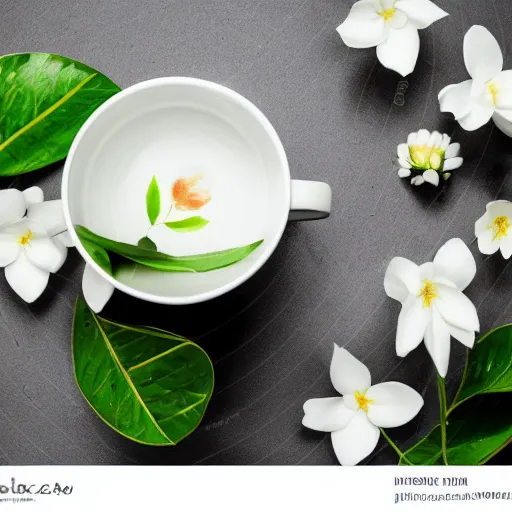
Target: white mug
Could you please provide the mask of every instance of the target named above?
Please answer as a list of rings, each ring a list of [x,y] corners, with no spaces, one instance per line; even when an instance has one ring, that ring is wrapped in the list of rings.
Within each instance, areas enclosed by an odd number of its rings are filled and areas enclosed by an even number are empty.
[[[291,180],[288,162],[282,143],[270,122],[250,101],[224,86],[193,78],[172,77],[155,79],[137,84],[115,95],[96,110],[81,128],[72,145],[65,163],[62,190],[65,218],[71,236],[91,272],[125,293],[150,302],[173,305],[193,304],[217,297],[237,287],[257,272],[271,256],[282,236],[288,220],[314,220],[328,217],[331,209],[331,187],[323,182]],[[244,246],[263,238],[263,243],[245,259],[228,267],[203,273],[168,273],[136,265],[122,267],[113,277],[96,264],[82,244],[75,230],[78,224],[106,238],[134,245],[148,233],[161,252],[178,256],[205,253]],[[148,217],[146,198],[148,187],[154,177],[159,186],[161,206],[158,225],[152,226]],[[163,221],[178,222],[192,216],[200,216],[209,223],[193,233],[170,230]],[[176,203],[175,185],[179,180],[194,186],[188,202]]]

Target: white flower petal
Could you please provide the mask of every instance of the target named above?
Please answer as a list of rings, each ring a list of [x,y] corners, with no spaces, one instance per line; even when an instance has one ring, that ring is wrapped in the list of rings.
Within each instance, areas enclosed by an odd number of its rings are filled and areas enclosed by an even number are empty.
[[[428,144],[431,135],[429,131],[425,129],[418,130],[417,145],[421,146],[427,144]]]
[[[478,219],[475,223],[475,236],[478,237],[480,236],[487,231],[490,230],[490,225],[491,221],[490,220],[489,213],[486,211],[483,216]]]
[[[325,432],[331,432],[345,428],[353,417],[355,412],[347,408],[342,397],[335,397],[329,398],[311,399],[306,402],[303,407],[305,415],[301,423],[306,427],[315,430]]]
[[[367,48],[376,46],[386,40],[390,30],[383,17],[378,14],[373,1],[363,0],[354,4],[346,19],[337,29],[337,31],[346,45],[353,48]]]
[[[408,160],[410,156],[409,148],[408,144],[404,143],[398,145],[397,150],[397,156],[401,159],[408,161]]]
[[[360,410],[359,402],[357,400],[355,396],[355,394],[348,394],[344,396],[343,397],[344,403],[348,409],[353,410],[351,411],[356,411]]]
[[[396,10],[394,14],[389,21],[389,24],[391,28],[395,29],[399,29],[405,26],[408,20],[406,15],[402,12],[398,10]]]
[[[439,176],[438,172],[432,169],[428,169],[422,175],[425,182],[427,182],[435,186],[439,186]]]
[[[36,204],[32,204],[28,208],[27,216],[30,221],[34,221],[43,226],[50,237],[54,236],[68,229],[67,228],[64,217],[64,214],[61,200],[55,200]]]
[[[97,273],[92,266],[86,264],[85,267],[82,282],[82,288],[85,300],[90,308],[96,313],[100,313],[113,295],[115,288],[112,284]]]
[[[407,24],[402,28],[397,30],[390,29],[388,38],[377,46],[377,56],[382,65],[397,72],[405,77],[410,74],[414,70],[418,57],[420,44],[418,30],[411,24]]]
[[[418,346],[424,338],[426,328],[431,318],[431,314],[429,309],[424,307],[421,299],[412,294],[404,303],[398,319],[396,338],[396,352],[399,357],[404,357]]]
[[[450,335],[447,324],[441,317],[436,307],[432,306],[432,321],[425,331],[425,346],[433,361],[440,376],[444,378],[447,373],[449,363],[450,349]]]
[[[334,350],[330,368],[330,375],[333,386],[341,395],[353,394],[358,390],[362,392],[367,390],[371,384],[371,376],[368,368],[345,349],[341,348],[334,344]]]
[[[436,148],[438,148],[442,145],[443,137],[439,132],[435,131],[431,133],[428,143],[428,147],[429,146]]]
[[[19,190],[13,189],[7,189],[5,190],[0,190],[0,226],[10,223],[20,221],[25,214],[26,210],[25,199],[23,195]]]
[[[471,97],[471,91],[472,81],[469,80],[461,83],[449,85],[440,91],[438,97],[441,112],[452,112],[456,120],[464,117],[469,114],[473,100]]]
[[[22,250],[17,260],[5,268],[5,276],[8,283],[11,287],[25,302],[30,303],[34,302],[44,291],[48,283],[50,273],[37,267],[30,262]]]
[[[496,108],[501,109],[512,109],[512,70],[508,70],[500,73],[492,79],[492,83],[497,87],[498,92],[496,96]]]
[[[400,257],[396,257],[391,260],[386,271],[384,279],[384,288],[387,295],[392,298],[403,303],[405,302],[410,294],[416,294],[420,286],[420,274],[419,267],[411,261],[405,258]]]
[[[34,236],[24,248],[27,258],[36,266],[41,269],[51,273],[57,272],[62,266],[66,258],[67,250],[64,252],[57,247],[51,239],[45,236],[41,236],[34,234]]]
[[[424,281],[425,279],[432,280],[434,276],[435,271],[435,267],[433,263],[434,262],[427,262],[419,266],[420,276],[420,281]],[[419,289],[424,287],[423,286],[423,282],[420,287],[419,285],[418,292],[414,294],[418,296]]]
[[[470,76],[478,81],[485,82],[492,79],[502,71],[503,65],[503,56],[498,43],[494,36],[483,26],[476,25],[471,27],[464,37],[464,58],[467,70]]]
[[[353,466],[357,464],[373,452],[379,440],[380,432],[378,428],[369,421],[365,413],[361,411],[356,415],[344,429],[332,433],[331,438],[334,450],[340,464],[344,466]]]
[[[460,144],[458,143],[451,143],[446,150],[445,155],[445,159],[450,159],[458,156],[460,152]]]
[[[394,7],[395,1],[396,0],[378,0],[381,6],[383,11],[390,10]]]
[[[450,324],[446,324],[448,328],[450,335],[464,345],[469,348],[473,348],[475,341],[475,331],[468,331],[454,326]]]
[[[478,103],[473,102],[471,106],[470,112],[465,116],[459,119],[457,119],[462,128],[468,131],[474,131],[485,125],[491,118],[494,112],[493,108],[489,106],[483,106]]]
[[[21,251],[21,245],[15,241],[9,240],[0,239],[0,267],[4,267],[10,264],[15,261],[18,257]]]
[[[450,144],[451,139],[447,134],[443,134],[442,137],[442,142],[440,148],[446,151],[448,148]]]
[[[411,169],[412,166],[411,165],[408,160],[405,160],[401,158],[399,158],[398,162],[401,167],[402,168],[407,169]]]
[[[400,168],[398,171],[398,176],[401,178],[406,178],[410,176],[411,174],[411,170],[406,168]]]
[[[445,160],[443,167],[443,171],[450,171],[455,169],[460,168],[463,163],[463,158],[459,157],[455,157]]]
[[[505,259],[509,259],[512,255],[512,236],[508,235],[500,240],[500,250],[502,255]]]
[[[413,146],[417,144],[418,134],[417,132],[412,132],[414,133],[410,133],[408,137],[407,144],[409,146]]]
[[[489,229],[482,233],[478,237],[478,246],[479,250],[482,254],[489,255],[496,253],[499,249],[500,245],[500,240],[495,238],[493,229]]]
[[[460,290],[441,284],[437,284],[436,288],[438,296],[435,300],[436,307],[444,321],[462,329],[467,330],[479,331],[480,327],[477,312],[475,307],[468,297],[465,296]]]
[[[512,137],[512,110],[506,110],[500,109],[499,111],[495,111],[492,118],[497,127],[505,134],[510,137]]]
[[[418,29],[424,29],[426,28],[435,22],[449,15],[432,2],[429,0],[398,0],[395,4],[396,8],[405,13],[410,22]]]
[[[435,273],[449,280],[456,285],[459,290],[464,291],[472,281],[476,273],[476,262],[471,252],[465,243],[460,238],[454,238],[445,243],[439,250],[434,258],[433,262],[435,267]]]
[[[26,203],[27,207],[33,204],[40,203],[44,201],[44,194],[41,188],[35,186],[25,190],[22,192]]]
[[[421,176],[420,175],[413,177],[411,180],[411,184],[415,186],[419,186],[423,184],[424,182],[424,178]]]
[[[74,243],[68,231],[65,231],[55,236],[54,239],[58,240],[61,243],[66,247],[74,247]]]
[[[507,200],[498,200],[490,202],[486,206],[486,210],[489,214],[491,219],[493,220],[497,217],[501,216],[505,216],[512,217],[512,203]]]
[[[418,414],[424,403],[423,399],[420,394],[410,387],[404,384],[397,382],[384,382],[371,387],[366,394],[366,398],[374,401],[368,405],[368,418],[374,425],[384,428],[392,428],[401,426],[409,422]]]

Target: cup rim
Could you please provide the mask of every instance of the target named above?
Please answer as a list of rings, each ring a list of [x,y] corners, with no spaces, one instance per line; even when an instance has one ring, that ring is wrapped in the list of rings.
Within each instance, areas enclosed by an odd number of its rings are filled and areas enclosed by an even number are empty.
[[[186,85],[205,88],[221,93],[227,98],[245,108],[262,126],[271,140],[278,154],[281,169],[287,183],[285,187],[283,199],[288,206],[288,212],[291,204],[291,179],[288,160],[282,143],[275,129],[263,112],[249,100],[235,91],[225,86],[206,80],[189,77],[162,77],[141,82],[126,88],[110,98],[93,112],[80,129],[75,137],[65,160],[61,191],[65,221],[70,235],[78,252],[85,261],[89,265],[102,277],[110,283],[117,289],[129,295],[142,300],[154,303],[168,305],[188,305],[204,302],[223,295],[236,288],[252,277],[267,261],[274,251],[282,237],[288,220],[288,214],[274,221],[274,237],[263,244],[263,250],[258,258],[249,269],[239,276],[226,284],[209,291],[185,296],[162,296],[138,290],[122,283],[103,270],[91,257],[80,242],[71,219],[68,190],[72,163],[76,150],[85,134],[94,122],[113,105],[128,96],[142,90],[160,86]]]

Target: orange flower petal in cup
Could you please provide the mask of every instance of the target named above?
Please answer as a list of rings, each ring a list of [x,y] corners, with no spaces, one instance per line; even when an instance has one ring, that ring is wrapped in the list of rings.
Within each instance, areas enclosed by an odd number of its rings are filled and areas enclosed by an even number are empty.
[[[175,181],[172,187],[172,196],[177,210],[198,210],[207,204],[211,200],[211,196],[207,190],[194,190],[194,188],[202,176],[199,174],[194,176],[185,178],[180,178]]]

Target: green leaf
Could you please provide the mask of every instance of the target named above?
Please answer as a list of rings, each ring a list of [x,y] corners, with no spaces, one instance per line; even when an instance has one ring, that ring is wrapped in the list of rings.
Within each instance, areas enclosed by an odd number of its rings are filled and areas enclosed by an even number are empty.
[[[89,116],[103,103],[121,89],[109,79],[97,71],[79,62],[58,55],[39,53],[22,53],[0,57],[0,176],[10,176],[22,174],[38,169],[65,158],[72,142],[79,129]]]
[[[476,395],[481,394],[512,391],[512,325],[505,325],[493,330],[483,336],[469,353],[465,374],[457,398],[458,404]]]
[[[264,242],[261,240],[247,246],[210,253],[187,256],[173,256],[162,253],[115,241],[99,236],[82,226],[75,226],[75,230],[82,243],[88,242],[100,247],[109,252],[114,253],[137,263],[166,272],[205,272],[229,266],[244,259]]]
[[[210,221],[200,216],[194,216],[180,221],[168,222],[165,223],[166,226],[171,229],[178,232],[187,232],[196,231],[206,226]]]
[[[159,186],[155,176],[153,176],[147,191],[146,198],[146,202],[147,214],[151,224],[154,225],[160,213],[161,203]]]
[[[102,248],[86,240],[83,240],[82,243],[87,252],[96,263],[105,271],[110,275],[112,275],[113,271],[110,259],[108,253]]]
[[[119,433],[136,442],[152,445],[174,445],[188,435],[200,424],[213,391],[214,375],[212,364],[206,353],[197,345],[183,338],[164,331],[117,324],[98,317],[79,299],[76,306],[73,334],[73,359],[75,378],[80,389],[89,404],[102,420]]]
[[[482,337],[468,354],[465,371],[459,389],[452,406],[448,412],[447,441],[448,463],[453,464],[464,464],[471,465],[484,463],[512,440],[512,409],[510,403],[512,395],[504,393],[512,391],[512,324],[496,328]],[[439,424],[423,439],[406,452],[405,456],[414,464],[427,465],[441,463],[441,439]]]
[[[142,237],[138,242],[137,246],[140,248],[148,250],[155,251],[157,250],[157,247],[155,243],[148,237]]]
[[[447,428],[447,457],[450,465],[482,465],[512,441],[512,408],[510,407],[511,395],[503,394],[474,398],[455,410],[449,417]],[[438,425],[424,438],[403,454],[413,465],[435,465],[442,464],[441,447],[441,435],[440,426]],[[406,460],[401,460],[399,465],[407,465]]]

